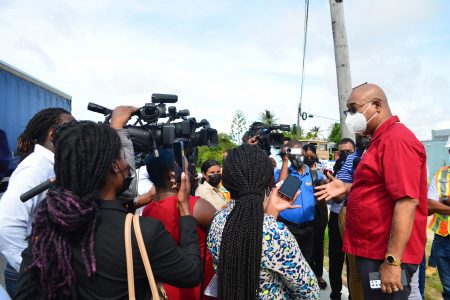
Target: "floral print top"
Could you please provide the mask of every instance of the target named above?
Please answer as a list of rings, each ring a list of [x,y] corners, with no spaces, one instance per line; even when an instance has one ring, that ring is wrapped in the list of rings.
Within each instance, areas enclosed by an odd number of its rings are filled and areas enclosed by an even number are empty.
[[[261,263],[260,282],[259,299],[319,299],[319,290],[316,278],[313,272],[303,256],[295,239],[285,225],[279,222],[272,216],[268,215],[264,215],[263,227],[262,256]],[[218,213],[214,219],[211,225],[207,240],[207,246],[213,257],[214,268],[217,269],[220,249],[222,232],[228,216],[234,206],[234,201],[232,200],[229,206]]]

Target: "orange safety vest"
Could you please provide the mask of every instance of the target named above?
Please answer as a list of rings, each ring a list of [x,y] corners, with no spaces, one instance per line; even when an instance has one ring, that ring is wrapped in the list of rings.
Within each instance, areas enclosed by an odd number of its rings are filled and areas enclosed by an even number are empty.
[[[447,201],[449,200],[450,192],[450,166],[445,166],[438,171],[435,177],[436,185],[440,199],[444,199]],[[450,216],[435,213],[428,227],[437,234],[445,237],[449,235],[450,231]]]

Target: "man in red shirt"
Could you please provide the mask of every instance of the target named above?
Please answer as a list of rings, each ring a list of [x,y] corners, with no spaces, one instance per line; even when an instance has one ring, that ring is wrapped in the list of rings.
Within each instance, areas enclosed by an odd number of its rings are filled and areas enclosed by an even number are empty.
[[[410,292],[410,281],[422,259],[426,242],[427,188],[426,156],[424,148],[411,131],[400,122],[398,117],[392,115],[385,95],[381,88],[373,84],[365,84],[354,89],[347,102],[346,123],[349,130],[358,134],[371,136],[371,143],[355,171],[353,184],[347,184],[333,177],[329,184],[316,188],[320,190],[316,194],[320,200],[343,197],[349,192],[344,240],[344,251],[357,257],[357,265],[364,288],[365,299],[407,299]],[[369,272],[381,272],[381,290],[372,288],[369,279]],[[407,285],[403,287],[401,277],[402,269],[406,274]]]

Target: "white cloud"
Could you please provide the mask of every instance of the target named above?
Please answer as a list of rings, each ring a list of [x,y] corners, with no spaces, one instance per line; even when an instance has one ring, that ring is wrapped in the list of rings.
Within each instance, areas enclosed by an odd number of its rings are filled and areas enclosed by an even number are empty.
[[[242,110],[250,124],[264,108],[275,112],[280,123],[295,124],[300,91],[301,54],[303,35],[303,3],[244,2],[238,1],[169,1],[129,1],[60,1],[57,5],[49,1],[30,1],[7,2],[0,12],[1,59],[66,92],[73,96],[73,112],[76,117],[99,120],[102,116],[86,111],[87,102],[92,101],[110,107],[120,104],[142,105],[150,100],[151,93],[158,92],[179,94],[178,108],[188,108],[197,119],[208,118],[213,126],[222,131],[229,131],[233,114],[238,109]],[[354,1],[344,2],[348,37],[353,85],[368,81],[380,84],[385,89],[393,110],[419,136],[429,136],[431,128],[450,127],[447,120],[450,113],[448,72],[450,68],[449,47],[450,35],[446,26],[445,4],[434,1]],[[332,38],[328,1],[311,4],[303,104],[304,111],[333,119],[338,117],[337,91]],[[307,129],[316,125],[326,130],[333,121],[313,117],[302,123]]]

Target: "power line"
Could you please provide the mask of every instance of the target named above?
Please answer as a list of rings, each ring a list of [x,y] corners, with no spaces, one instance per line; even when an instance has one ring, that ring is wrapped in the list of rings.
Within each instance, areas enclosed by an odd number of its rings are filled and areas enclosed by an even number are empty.
[[[308,117],[311,118],[316,117],[330,120],[334,121],[339,122],[339,120],[332,118],[322,116],[315,114],[308,114]]]
[[[301,112],[301,108],[303,93],[304,80],[305,60],[306,55],[307,35],[308,26],[309,10],[309,0],[305,0],[305,9],[304,30],[303,51],[302,63],[301,82],[300,98],[297,116],[297,126],[299,129],[300,118]],[[297,139],[299,138],[297,135]]]

